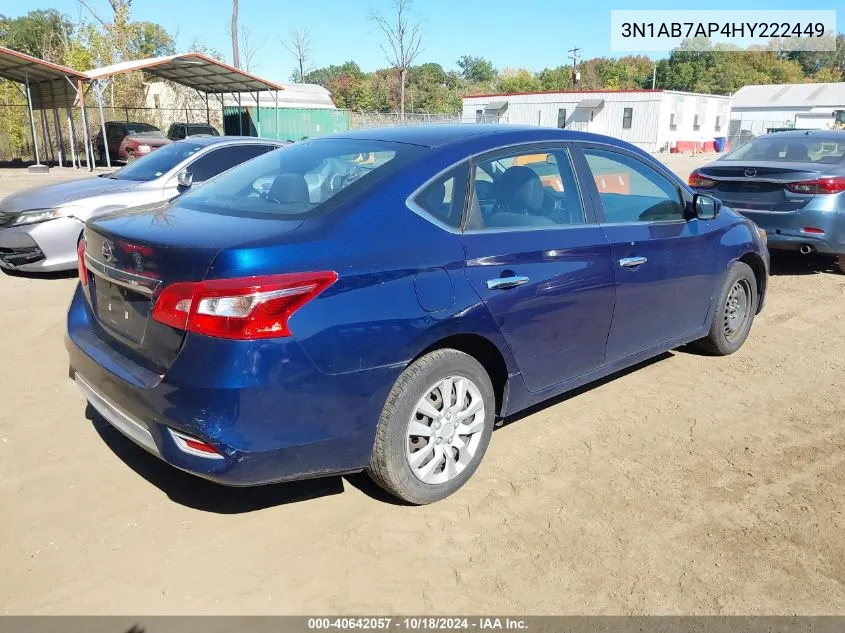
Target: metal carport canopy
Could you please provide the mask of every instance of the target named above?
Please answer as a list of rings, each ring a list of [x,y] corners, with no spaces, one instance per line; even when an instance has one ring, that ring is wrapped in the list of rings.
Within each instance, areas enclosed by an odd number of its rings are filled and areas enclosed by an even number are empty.
[[[208,118],[208,94],[218,95],[222,108],[223,100],[219,95],[227,93],[237,93],[240,105],[240,94],[244,92],[253,92],[257,94],[262,91],[274,92],[278,106],[278,90],[285,90],[282,86],[231,66],[198,52],[190,52],[174,55],[123,62],[85,72],[85,76],[94,83],[99,108],[102,130],[105,138],[105,122],[103,112],[103,83],[117,75],[139,71],[188,87],[206,95],[206,109]],[[243,134],[243,114],[241,109],[238,120],[241,134]],[[108,151],[106,155],[107,165],[111,166]]]
[[[280,91],[285,89],[280,85],[228,65],[198,52],[190,52],[175,55],[124,62],[88,71],[84,74],[88,79],[95,80],[107,79],[116,75],[130,72],[139,71],[189,87],[201,92],[215,94],[266,91]]]
[[[83,82],[88,81],[88,77],[83,73],[64,66],[33,57],[24,53],[0,46],[0,77],[22,85],[26,88],[21,92],[27,101],[36,164],[41,165],[33,110],[53,110],[54,122],[59,150],[59,162],[63,163],[64,145],[60,131],[58,110],[64,107],[67,111],[69,129],[74,164],[77,163],[73,140],[74,133],[69,109],[83,102],[80,98],[83,88]],[[86,156],[89,142],[87,132],[84,128],[83,135],[86,146]],[[42,132],[46,132],[47,125],[42,113]]]

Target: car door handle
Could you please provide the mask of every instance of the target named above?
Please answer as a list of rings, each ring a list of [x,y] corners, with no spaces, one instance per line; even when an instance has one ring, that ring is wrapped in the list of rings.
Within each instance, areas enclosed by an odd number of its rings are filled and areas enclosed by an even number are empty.
[[[620,266],[628,268],[634,268],[646,263],[648,261],[646,257],[629,257],[627,258],[623,258],[619,260]]]
[[[486,282],[488,289],[495,290],[501,290],[515,288],[528,282],[529,278],[525,276],[509,276],[489,280]]]

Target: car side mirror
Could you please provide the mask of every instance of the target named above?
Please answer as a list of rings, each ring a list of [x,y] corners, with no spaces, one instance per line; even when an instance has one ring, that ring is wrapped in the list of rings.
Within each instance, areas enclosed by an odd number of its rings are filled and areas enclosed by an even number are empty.
[[[695,217],[701,220],[711,220],[716,218],[719,214],[721,207],[721,202],[717,199],[711,196],[703,194],[694,194],[692,203]]]
[[[192,173],[187,170],[181,170],[177,175],[177,183],[179,187],[186,188],[191,188],[193,181]]]

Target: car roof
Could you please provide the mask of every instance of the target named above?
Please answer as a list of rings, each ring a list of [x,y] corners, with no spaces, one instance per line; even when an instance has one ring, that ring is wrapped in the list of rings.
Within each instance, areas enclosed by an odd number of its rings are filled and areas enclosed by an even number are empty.
[[[257,143],[264,144],[285,145],[284,141],[247,136],[199,136],[180,140],[174,142],[179,143],[190,143],[204,147],[219,144],[248,144]]]
[[[554,141],[590,141],[607,143],[609,141],[627,146],[624,142],[604,136],[589,133],[546,127],[502,124],[504,125],[467,123],[465,124],[436,124],[397,126],[356,130],[325,136],[320,138],[342,138],[393,142],[424,146],[434,148],[469,139],[485,137],[490,140],[491,145],[504,145],[512,143]]]
[[[756,138],[771,138],[775,137],[782,138],[802,138],[811,137],[830,140],[845,141],[845,130],[791,130],[769,133]]]

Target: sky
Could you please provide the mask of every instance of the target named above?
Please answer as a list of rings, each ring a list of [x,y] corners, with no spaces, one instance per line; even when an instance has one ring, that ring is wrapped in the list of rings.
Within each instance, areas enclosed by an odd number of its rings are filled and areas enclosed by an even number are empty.
[[[416,63],[438,62],[447,70],[456,68],[456,59],[465,54],[488,58],[496,68],[521,67],[536,70],[571,63],[568,50],[578,46],[581,59],[621,55],[610,50],[610,9],[680,9],[684,3],[673,1],[618,1],[614,3],[558,0],[414,0],[413,13],[423,29],[423,51]],[[380,47],[383,37],[368,18],[370,8],[388,15],[392,0],[239,0],[239,24],[249,30],[251,41],[259,46],[252,71],[274,81],[288,81],[296,61],[279,43],[295,25],[311,30],[313,65],[319,67],[354,59],[366,72],[389,66]],[[177,51],[184,52],[197,40],[223,53],[227,62],[231,62],[231,41],[228,29],[231,19],[231,0],[132,0],[133,19],[159,23],[176,36]],[[78,0],[15,0],[3,0],[1,12],[12,18],[36,9],[56,8],[74,19],[91,16]],[[689,9],[751,9],[760,5],[760,0],[746,2],[710,0],[706,4],[689,2]],[[766,10],[796,9],[794,0],[766,0]],[[812,9],[843,9],[842,0],[813,0]],[[108,0],[87,0],[88,4],[104,16],[110,14]],[[837,15],[838,32],[845,32],[845,10]],[[650,53],[656,59],[666,54]]]

